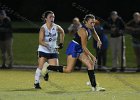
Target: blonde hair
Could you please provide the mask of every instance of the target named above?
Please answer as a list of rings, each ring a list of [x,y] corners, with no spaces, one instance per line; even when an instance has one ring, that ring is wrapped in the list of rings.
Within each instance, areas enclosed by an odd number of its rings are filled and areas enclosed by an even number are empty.
[[[85,23],[90,19],[95,19],[95,16],[92,14],[88,14],[86,15],[85,16],[83,22],[84,23]]]

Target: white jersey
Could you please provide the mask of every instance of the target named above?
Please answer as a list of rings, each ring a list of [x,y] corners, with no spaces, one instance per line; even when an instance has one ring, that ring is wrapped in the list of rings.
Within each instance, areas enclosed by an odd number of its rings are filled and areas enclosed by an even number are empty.
[[[50,31],[49,29],[48,29],[46,25],[47,24],[42,25],[42,26],[45,30],[45,35],[44,39],[47,44],[48,44],[47,47],[43,46],[44,45],[39,45],[38,50],[39,51],[46,53],[57,53],[56,46],[57,48],[57,41],[58,33],[57,28],[58,30],[58,25],[54,24],[53,25]]]

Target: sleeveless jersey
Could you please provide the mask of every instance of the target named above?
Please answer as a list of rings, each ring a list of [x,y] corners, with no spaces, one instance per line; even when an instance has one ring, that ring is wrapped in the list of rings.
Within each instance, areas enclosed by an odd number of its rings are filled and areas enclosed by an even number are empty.
[[[87,33],[88,37],[87,36],[88,39],[86,40],[89,40],[91,38],[92,34],[91,30],[88,28],[83,24],[82,23],[82,28],[83,28],[87,31],[88,35]],[[77,42],[77,43],[81,45],[81,38],[78,34],[78,32],[76,32],[74,36],[74,39],[73,40]]]
[[[46,25],[47,24],[42,25],[42,26],[45,30],[45,35],[44,39],[47,44],[48,44],[47,47],[40,45],[39,44],[38,51],[40,51],[46,53],[57,53],[56,46],[57,48],[57,39],[58,35],[57,26],[56,24],[53,24],[52,28],[49,30]]]

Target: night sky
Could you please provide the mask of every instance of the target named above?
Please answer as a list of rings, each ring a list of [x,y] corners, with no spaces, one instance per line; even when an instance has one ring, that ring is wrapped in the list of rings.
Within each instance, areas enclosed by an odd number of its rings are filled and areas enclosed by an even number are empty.
[[[5,5],[10,8],[19,13],[19,14],[32,20],[39,21],[43,12],[47,10],[51,10],[55,12],[57,22],[58,21],[71,21],[72,18],[76,16],[80,18],[83,18],[85,14],[85,13],[72,6],[73,3],[77,3],[76,4],[86,8],[88,9],[85,9],[90,11],[88,12],[94,12],[92,13],[99,17],[100,17],[105,20],[109,17],[111,11],[114,10],[118,11],[119,15],[126,21],[130,20],[132,18],[132,14],[136,11],[140,11],[140,0],[111,0],[113,1],[107,0],[109,1],[105,0],[0,0],[0,2],[1,6]],[[11,14],[8,15],[14,19],[12,20],[16,20],[16,17]]]

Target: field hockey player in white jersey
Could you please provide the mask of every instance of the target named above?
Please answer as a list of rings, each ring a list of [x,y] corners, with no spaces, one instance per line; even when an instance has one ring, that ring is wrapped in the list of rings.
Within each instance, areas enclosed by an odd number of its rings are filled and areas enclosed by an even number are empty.
[[[41,71],[45,62],[47,62],[51,65],[57,65],[59,64],[58,59],[58,53],[57,49],[61,49],[63,48],[64,36],[64,30],[61,28],[62,27],[54,23],[55,16],[53,12],[51,11],[47,11],[45,12],[44,12],[42,16],[45,22],[45,23],[40,29],[39,35],[39,39],[38,56],[38,68],[36,70],[35,75],[35,79],[34,88],[37,89],[41,89],[40,84]],[[44,77],[44,80],[47,81],[49,77],[47,73]],[[60,40],[58,45],[57,43],[57,39],[59,35],[60,33]]]

